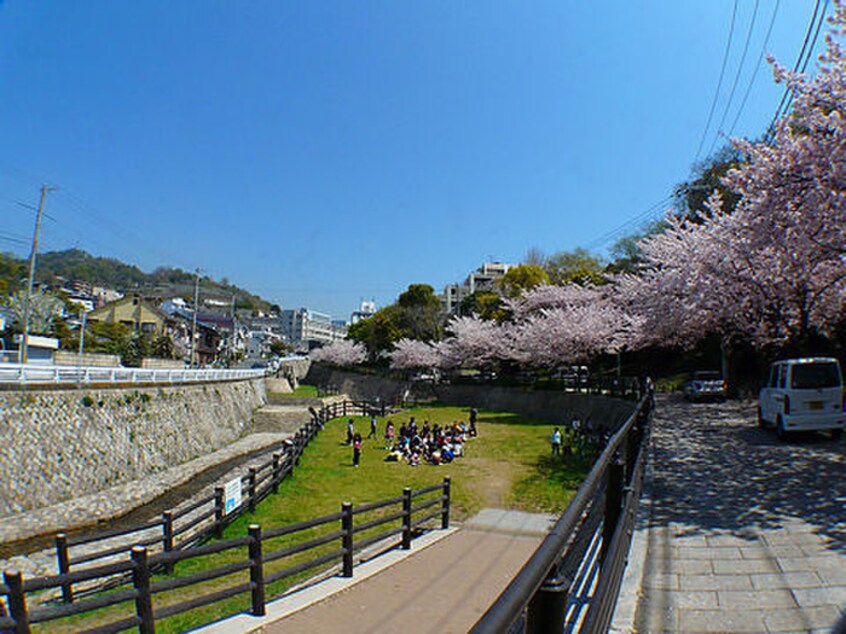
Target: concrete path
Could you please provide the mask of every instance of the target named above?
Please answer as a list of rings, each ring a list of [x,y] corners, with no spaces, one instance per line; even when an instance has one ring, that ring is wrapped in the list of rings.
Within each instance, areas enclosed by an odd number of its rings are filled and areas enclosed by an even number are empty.
[[[554,516],[486,509],[457,529],[446,532],[435,531],[415,541],[411,551],[393,551],[355,568],[355,576],[351,579],[332,578],[269,604],[267,617],[263,619],[242,615],[197,630],[205,634],[232,634],[250,632],[269,634],[293,632],[363,634],[379,633],[428,634],[464,633],[472,626],[507,585],[537,547],[554,520]]]
[[[666,397],[659,400],[656,410],[651,467],[640,526],[635,536],[627,573],[612,630],[623,632],[829,632],[846,606],[846,443],[818,435],[799,436],[785,443],[777,440],[773,432],[755,427],[755,403],[692,404]]]

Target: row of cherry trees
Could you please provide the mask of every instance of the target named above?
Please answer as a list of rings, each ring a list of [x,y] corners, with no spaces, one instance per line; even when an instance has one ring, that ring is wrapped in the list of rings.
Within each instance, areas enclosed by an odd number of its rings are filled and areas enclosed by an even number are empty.
[[[391,358],[392,368],[465,367],[483,368],[506,361],[522,366],[551,367],[604,354],[656,345],[691,345],[709,334],[718,333],[726,342],[741,339],[758,347],[792,345],[800,346],[812,336],[826,335],[843,320],[846,301],[846,54],[838,42],[846,32],[846,8],[837,1],[819,71],[813,78],[794,74],[774,62],[776,80],[787,84],[794,97],[792,113],[776,123],[770,142],[733,141],[743,158],[722,180],[737,204],[725,210],[720,193],[715,191],[708,200],[705,214],[694,218],[681,214],[668,214],[666,230],[640,240],[641,259],[635,272],[608,276],[606,284],[541,285],[505,302],[504,316],[496,320],[476,316],[455,318],[446,325],[447,337],[438,343],[403,339],[396,343]],[[348,344],[336,347],[338,354],[363,359],[364,350]],[[335,354],[328,348],[323,354],[331,358]]]

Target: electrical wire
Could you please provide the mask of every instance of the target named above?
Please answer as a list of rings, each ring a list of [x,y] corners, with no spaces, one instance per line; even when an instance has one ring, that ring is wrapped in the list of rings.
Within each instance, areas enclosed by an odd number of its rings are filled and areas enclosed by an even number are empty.
[[[705,127],[695,156],[694,163],[699,159],[711,123],[718,99],[722,84],[732,41],[738,2],[734,0],[733,9],[729,32],[718,81]]]
[[[806,55],[806,49],[808,52],[808,59],[813,49],[825,14],[825,8],[821,14],[819,14],[820,4],[822,0],[816,0],[814,11],[805,36],[802,47],[800,51],[793,69],[793,73],[797,73],[801,65],[804,72],[803,59]],[[786,86],[784,92],[765,136],[765,141],[769,142],[773,139],[776,122],[786,113],[792,101],[792,92]],[[814,34],[814,41],[808,49],[812,31]],[[826,0],[825,7],[827,7],[829,0]],[[818,14],[819,16],[819,24],[817,20]],[[807,64],[807,58],[804,63]]]
[[[766,53],[767,46],[770,38],[775,20],[780,4],[780,0],[776,0],[775,6],[772,13],[765,38],[754,70],[743,96],[742,100],[731,126],[728,135],[731,138],[743,111]]]
[[[743,68],[756,21],[759,5],[759,0],[755,0],[753,12],[740,60],[723,114],[717,127],[715,136],[708,153],[710,157],[713,152],[718,141],[723,131],[723,127],[731,107],[734,96]]]
[[[613,240],[623,236],[627,232],[641,224],[650,220],[654,219],[659,212],[663,214],[666,205],[672,201],[674,195],[669,195],[658,201],[646,209],[617,227],[600,236],[589,243],[584,247],[588,250],[594,249],[604,245]]]
[[[804,61],[799,71],[800,75],[805,73],[813,52],[822,25],[829,1],[830,0],[826,0],[824,5],[823,10],[817,23],[811,46],[807,49]],[[783,116],[790,111],[794,98],[795,94],[791,91],[783,110],[781,116]]]

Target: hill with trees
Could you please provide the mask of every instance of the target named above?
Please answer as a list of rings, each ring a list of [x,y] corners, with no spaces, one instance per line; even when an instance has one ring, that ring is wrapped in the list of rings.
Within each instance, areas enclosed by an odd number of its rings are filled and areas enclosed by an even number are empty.
[[[178,268],[160,267],[149,273],[114,258],[98,257],[78,249],[39,254],[36,263],[35,280],[51,287],[59,287],[65,282],[84,282],[92,285],[115,289],[123,293],[134,292],[150,296],[182,296],[189,300],[193,295],[195,274]],[[254,310],[266,310],[272,307],[270,302],[231,283],[225,278],[219,282],[207,276],[201,276],[203,295],[217,295],[227,298],[234,297],[238,308]],[[0,253],[0,294],[6,295],[26,287],[27,261],[8,253]]]

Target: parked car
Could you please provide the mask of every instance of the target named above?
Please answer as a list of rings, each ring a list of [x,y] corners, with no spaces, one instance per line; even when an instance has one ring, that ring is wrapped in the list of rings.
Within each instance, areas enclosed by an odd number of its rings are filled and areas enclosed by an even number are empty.
[[[846,407],[842,373],[837,358],[813,357],[781,360],[771,364],[764,385],[759,393],[758,424],[762,427],[774,426],[779,437],[783,439],[792,431],[829,431],[834,439],[840,438],[846,425]]]
[[[415,382],[436,383],[440,381],[441,376],[439,370],[435,369],[431,369],[429,370],[421,371],[417,372],[411,376],[411,381]]]
[[[720,372],[716,371],[696,371],[689,380],[683,384],[683,392],[686,399],[690,401],[699,401],[712,400],[725,401],[727,393],[727,386]]]

